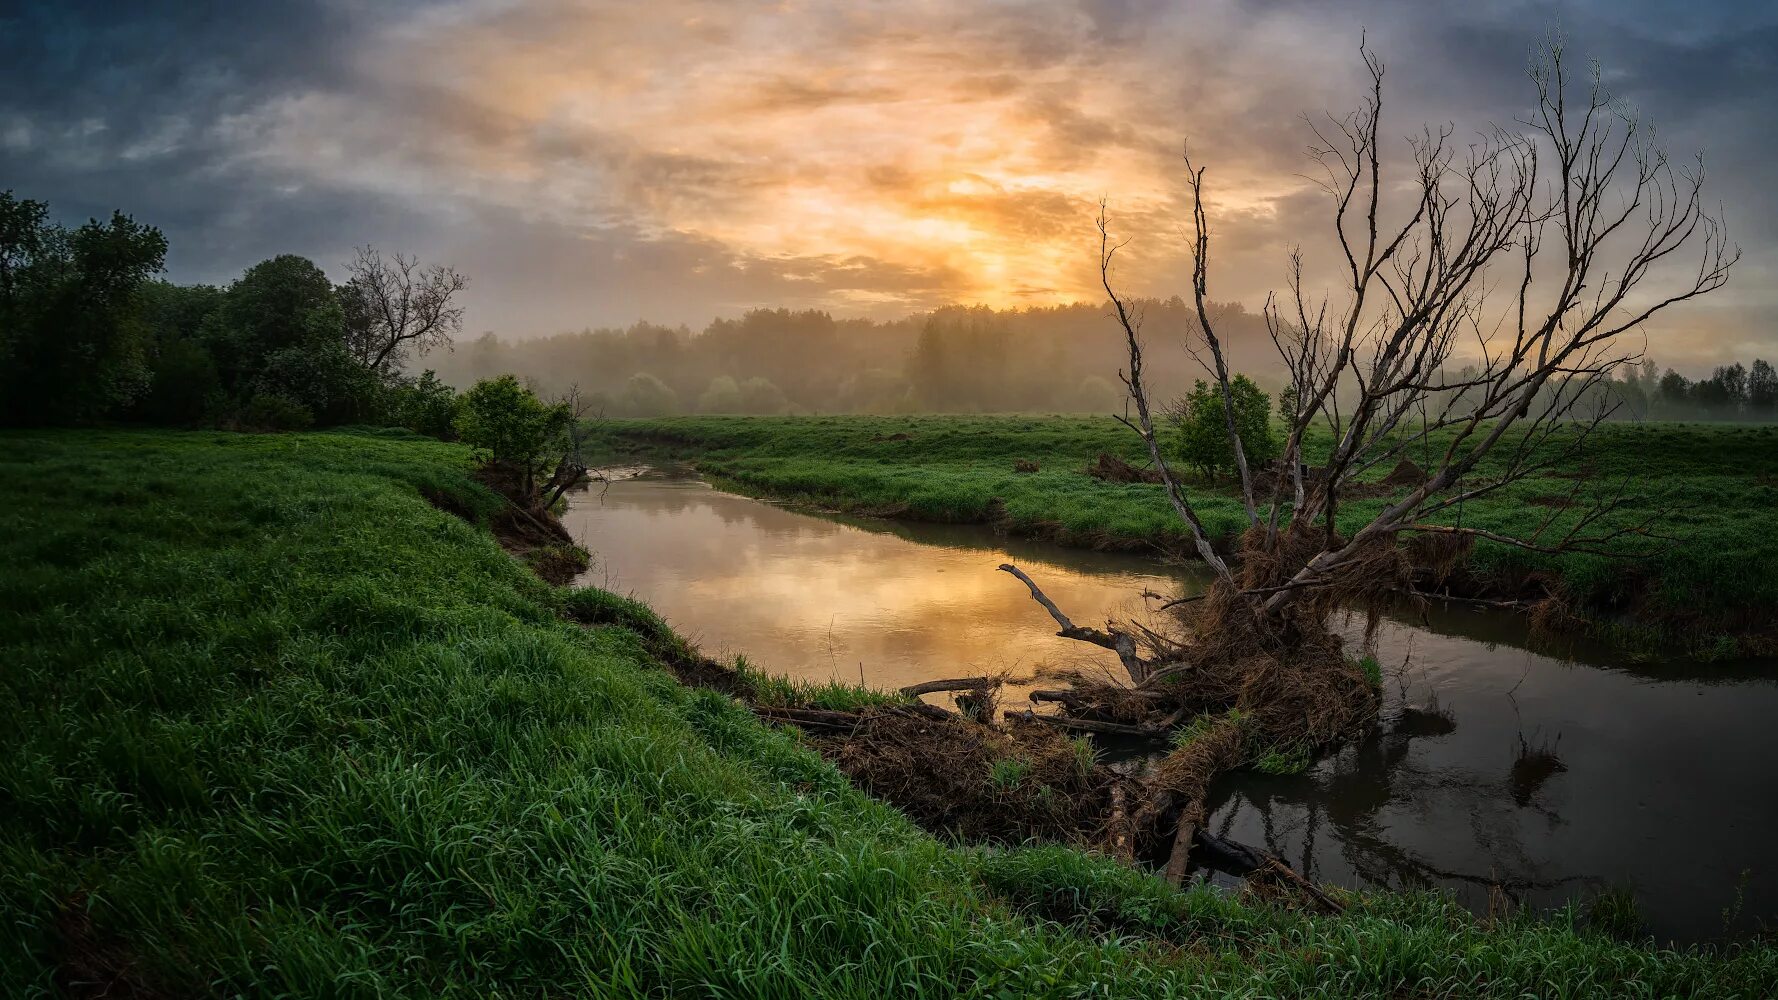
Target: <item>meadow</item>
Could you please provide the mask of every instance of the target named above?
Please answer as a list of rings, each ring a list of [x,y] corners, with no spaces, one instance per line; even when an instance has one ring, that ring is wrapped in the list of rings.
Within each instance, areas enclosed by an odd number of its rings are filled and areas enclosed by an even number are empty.
[[[575,609],[621,600],[598,591],[547,587],[499,547],[482,525],[499,500],[469,479],[467,450],[396,432],[247,435],[203,432],[60,431],[0,433],[0,712],[0,993],[9,996],[614,996],[834,997],[1327,996],[1763,997],[1778,993],[1778,951],[1762,944],[1671,950],[1616,939],[1578,914],[1479,920],[1435,894],[1354,896],[1345,915],[1319,918],[1206,889],[1181,892],[1134,870],[1059,847],[997,849],[942,843],[857,791],[807,747],[716,692],[682,687],[657,662],[644,627],[576,625]]]
[[[1525,479],[1435,519],[1527,537],[1543,527],[1545,540],[1558,537],[1593,501],[1616,496],[1620,505],[1598,528],[1648,524],[1653,535],[1619,540],[1626,557],[1579,552],[1547,553],[1481,541],[1468,559],[1468,571],[1483,588],[1510,594],[1554,580],[1563,599],[1601,631],[1642,650],[1679,642],[1705,658],[1778,650],[1772,623],[1778,606],[1778,428],[1778,424],[1612,423],[1595,430],[1577,464]],[[1093,547],[1143,547],[1183,554],[1190,548],[1158,485],[1105,483],[1083,472],[1101,451],[1147,465],[1140,438],[1109,416],[947,416],[689,417],[599,422],[598,439],[614,461],[649,456],[684,459],[737,491],[805,501],[824,508],[921,520],[994,523],[1011,532]],[[1232,539],[1245,525],[1235,485],[1226,475],[1216,483],[1187,481],[1211,535]],[[1376,495],[1344,504],[1338,523],[1349,531],[1388,501]],[[1311,462],[1331,445],[1324,431],[1305,442]],[[1497,456],[1477,470],[1478,478],[1499,472]],[[1038,464],[1037,473],[1014,471],[1020,460]],[[1380,480],[1390,469],[1378,467],[1368,477]]]

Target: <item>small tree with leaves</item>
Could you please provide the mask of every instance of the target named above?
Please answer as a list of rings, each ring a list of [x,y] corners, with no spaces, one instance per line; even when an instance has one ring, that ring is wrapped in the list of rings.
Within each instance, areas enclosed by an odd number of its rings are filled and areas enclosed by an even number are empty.
[[[1198,470],[1206,480],[1213,481],[1219,470],[1235,471],[1234,455],[1226,429],[1226,419],[1221,391],[1198,379],[1192,392],[1181,400],[1174,413],[1179,432],[1178,456],[1185,464]],[[1246,375],[1234,375],[1229,388],[1234,400],[1235,419],[1245,445],[1247,459],[1256,466],[1266,464],[1278,456],[1278,439],[1270,426],[1270,399]]]
[[[455,423],[459,437],[478,451],[486,467],[509,477],[527,504],[537,496],[537,475],[547,471],[560,455],[574,414],[566,403],[546,404],[511,374],[479,381],[461,396]]]

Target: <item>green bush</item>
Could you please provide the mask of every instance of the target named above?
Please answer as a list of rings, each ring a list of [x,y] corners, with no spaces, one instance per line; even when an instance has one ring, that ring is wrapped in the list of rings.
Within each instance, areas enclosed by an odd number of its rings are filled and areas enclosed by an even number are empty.
[[[513,468],[521,476],[525,496],[532,494],[536,476],[545,470],[545,464],[572,422],[573,414],[566,404],[547,405],[512,375],[480,380],[463,395],[455,420],[456,430],[462,439],[476,449],[484,462]]]
[[[1193,390],[1182,401],[1181,412],[1177,415],[1178,442],[1177,457],[1212,481],[1219,470],[1234,472],[1236,467],[1233,449],[1227,433],[1227,417],[1220,387],[1213,387],[1198,379]],[[1230,384],[1237,428],[1241,436],[1249,468],[1262,466],[1279,456],[1280,444],[1270,424],[1270,398],[1244,375],[1236,374]]]
[[[314,414],[299,402],[274,392],[257,393],[237,414],[236,421],[243,429],[269,431],[289,431],[306,429],[314,425]]]

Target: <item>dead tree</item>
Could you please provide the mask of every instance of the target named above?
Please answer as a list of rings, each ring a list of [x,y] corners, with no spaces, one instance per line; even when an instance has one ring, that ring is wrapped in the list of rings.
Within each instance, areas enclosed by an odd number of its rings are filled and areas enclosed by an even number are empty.
[[[605,416],[603,407],[597,404],[596,398],[584,395],[576,382],[557,400],[557,405],[566,409],[564,452],[558,461],[550,479],[541,490],[543,509],[550,509],[569,490],[589,481],[592,475],[584,457],[584,447],[594,425]],[[609,480],[602,474],[599,478],[609,486]]]
[[[1597,68],[1576,82],[1561,42],[1552,42],[1533,62],[1534,112],[1460,143],[1452,126],[1424,129],[1408,140],[1405,159],[1385,155],[1380,139],[1385,77],[1383,61],[1361,45],[1370,85],[1359,111],[1308,123],[1339,250],[1337,292],[1309,291],[1301,251],[1291,251],[1288,290],[1266,302],[1267,329],[1288,374],[1289,426],[1277,474],[1261,478],[1247,467],[1222,346],[1206,305],[1213,257],[1203,168],[1185,157],[1193,218],[1192,281],[1202,360],[1222,393],[1247,528],[1231,558],[1220,552],[1157,438],[1145,375],[1140,319],[1113,287],[1113,264],[1124,243],[1114,240],[1101,206],[1101,277],[1128,354],[1122,377],[1135,413],[1125,421],[1143,440],[1167,500],[1216,578],[1205,600],[1176,607],[1181,634],[1164,637],[1128,624],[1078,628],[1016,569],[1067,636],[1117,651],[1130,680],[1120,693],[1077,682],[1065,702],[1070,713],[1130,723],[1133,704],[1156,719],[1176,712],[1226,719],[1165,760],[1151,780],[1150,827],[1192,820],[1209,778],[1259,749],[1324,745],[1374,709],[1375,699],[1327,627],[1333,609],[1412,582],[1402,543],[1417,536],[1441,536],[1450,547],[1489,542],[1546,551],[1620,552],[1650,528],[1613,519],[1622,491],[1521,538],[1464,524],[1462,506],[1532,475],[1573,464],[1611,407],[1600,390],[1619,367],[1641,361],[1641,328],[1651,317],[1722,287],[1740,254],[1702,198],[1703,163],[1674,164],[1633,112],[1607,93]],[[1367,473],[1413,454],[1425,473],[1397,484],[1380,513],[1341,529],[1342,502]],[[1304,436],[1319,426],[1331,443],[1317,469],[1305,467]]]
[[[1137,413],[1133,426],[1146,443],[1171,504],[1221,582],[1268,617],[1342,584],[1371,548],[1407,533],[1438,533],[1544,550],[1604,549],[1627,532],[1604,530],[1596,513],[1554,538],[1523,538],[1430,520],[1469,501],[1572,460],[1612,409],[1598,389],[1620,366],[1641,362],[1639,330],[1650,317],[1721,287],[1740,254],[1702,199],[1703,167],[1673,164],[1633,113],[1608,94],[1594,66],[1584,100],[1576,102],[1563,47],[1554,42],[1541,53],[1530,74],[1539,100],[1534,114],[1458,146],[1452,126],[1425,130],[1409,141],[1412,199],[1394,207],[1385,192],[1398,187],[1379,144],[1385,66],[1369,49],[1361,50],[1372,84],[1361,111],[1310,125],[1343,261],[1343,301],[1316,299],[1304,286],[1302,254],[1292,251],[1290,290],[1265,304],[1269,331],[1287,371],[1294,408],[1277,477],[1267,487],[1247,470],[1221,345],[1206,307],[1211,242],[1204,204],[1204,170],[1185,159],[1194,217],[1193,284],[1199,327],[1225,407],[1249,528],[1246,548],[1278,554],[1286,538],[1320,535],[1260,578],[1238,572],[1218,552],[1156,438],[1144,375],[1140,324],[1111,284],[1116,244],[1101,213],[1101,277],[1126,341],[1128,365],[1122,376]],[[1362,475],[1414,452],[1427,458],[1425,478],[1345,538],[1335,527],[1342,497]],[[1304,436],[1319,424],[1333,443],[1321,467],[1304,476]],[[1491,456],[1495,466],[1485,478],[1475,473]],[[1446,374],[1458,358],[1469,362],[1458,375]]]
[[[347,347],[361,365],[382,374],[399,365],[410,347],[421,352],[450,345],[462,324],[463,308],[452,301],[467,285],[469,279],[445,265],[422,266],[416,258],[397,253],[386,259],[373,245],[358,248],[348,267],[350,278],[341,291],[346,313]]]

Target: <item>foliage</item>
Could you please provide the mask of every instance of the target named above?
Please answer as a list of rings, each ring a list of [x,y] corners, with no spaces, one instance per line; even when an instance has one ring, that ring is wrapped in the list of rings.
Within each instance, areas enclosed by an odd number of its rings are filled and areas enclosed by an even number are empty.
[[[306,406],[287,396],[274,392],[269,391],[255,393],[236,413],[235,422],[241,429],[257,431],[293,431],[309,429],[314,423],[314,412]]]
[[[629,378],[617,400],[618,406],[625,414],[635,416],[663,416],[678,413],[679,406],[677,393],[658,378],[648,373],[637,373]]]
[[[71,231],[48,221],[48,205],[0,191],[0,421],[15,424],[50,424],[86,421],[129,405],[147,390],[150,377],[145,355],[138,303],[140,289],[162,266],[168,244],[160,231],[117,212],[106,222],[93,219]]]
[[[398,253],[389,264],[369,247],[359,253],[346,301],[316,263],[287,254],[256,263],[225,289],[148,280],[160,268],[167,243],[158,231],[120,214],[70,230],[50,222],[47,204],[0,193],[0,423],[70,424],[112,419],[176,426],[224,425],[267,429],[391,421],[435,435],[449,435],[451,390],[432,373],[415,380],[395,370],[395,363],[409,348],[447,345],[461,318],[450,298],[467,280],[444,266],[423,267]],[[367,314],[377,289],[388,294],[388,320]],[[349,330],[347,304],[355,310]]]
[[[564,404],[546,404],[511,374],[478,382],[461,397],[454,425],[462,440],[476,449],[487,463],[513,468],[522,475],[525,495],[531,495],[537,474],[547,471],[547,464],[556,453],[573,418],[570,408]]]
[[[733,414],[742,412],[741,396],[738,384],[730,375],[720,375],[713,379],[698,400],[698,409],[700,413]]]
[[[1214,480],[1218,471],[1234,472],[1236,468],[1233,449],[1228,437],[1225,406],[1220,389],[1198,379],[1193,390],[1182,399],[1176,418],[1179,458],[1208,480]],[[1230,381],[1237,428],[1243,438],[1245,455],[1250,468],[1257,469],[1279,456],[1280,444],[1270,420],[1271,401],[1247,376],[1237,374]]]
[[[396,423],[417,433],[443,440],[452,440],[456,438],[455,420],[457,405],[457,395],[451,387],[439,380],[434,371],[427,369],[416,379],[400,382],[391,388],[388,407],[390,416]]]
[[[1769,948],[1654,950],[1575,931],[1567,920],[1482,923],[1434,894],[1358,897],[1341,917],[1314,917],[1205,889],[1183,892],[1105,859],[1059,848],[983,850],[944,845],[853,789],[830,764],[726,698],[680,687],[651,658],[644,623],[576,627],[558,614],[570,602],[622,603],[609,593],[547,589],[474,525],[426,504],[422,492],[487,517],[499,502],[467,478],[461,448],[404,435],[43,432],[0,439],[0,693],[9,725],[0,731],[0,994],[55,995],[69,927],[90,924],[96,955],[166,996],[727,996],[840,998],[1162,996],[1766,996],[1778,991],[1778,956]]]

